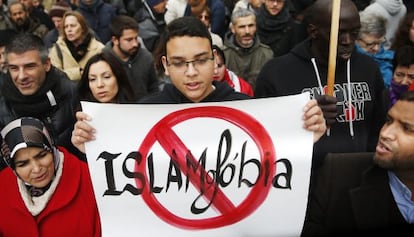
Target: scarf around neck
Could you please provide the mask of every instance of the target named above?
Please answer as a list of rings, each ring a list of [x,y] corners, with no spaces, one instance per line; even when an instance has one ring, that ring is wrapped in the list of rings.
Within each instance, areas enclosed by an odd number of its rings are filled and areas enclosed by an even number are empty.
[[[266,44],[267,43],[275,41],[275,39],[280,38],[282,32],[288,25],[291,16],[285,2],[285,5],[280,12],[276,15],[271,15],[266,9],[264,4],[260,7],[259,12],[257,16],[257,24],[259,36],[261,41]]]
[[[11,77],[9,75],[5,78],[2,93],[8,103],[17,116],[20,117],[28,116],[42,118],[49,115],[54,109],[58,107],[57,101],[63,101],[66,96],[63,92],[59,78],[56,77],[59,75],[54,75],[56,70],[53,66],[50,71],[46,73],[46,78],[42,86],[32,95],[28,95],[26,96],[21,94],[12,81]]]

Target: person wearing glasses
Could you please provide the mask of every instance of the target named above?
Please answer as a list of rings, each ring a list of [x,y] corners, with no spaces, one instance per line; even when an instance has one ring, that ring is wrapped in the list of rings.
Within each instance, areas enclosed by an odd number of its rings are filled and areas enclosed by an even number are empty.
[[[387,20],[383,16],[374,14],[364,13],[360,14],[361,27],[359,33],[358,39],[355,41],[358,52],[362,53],[369,56],[374,59],[377,63],[380,69],[383,79],[385,87],[389,89],[392,78],[393,70],[392,62],[394,55],[394,51],[385,49],[384,45],[386,41],[386,28]]]
[[[217,66],[217,51],[212,49],[212,44],[211,37],[208,30],[198,18],[189,16],[176,19],[168,24],[163,36],[162,46],[164,47],[163,55],[161,60],[166,73],[171,79],[172,84],[166,84],[162,91],[142,98],[138,103],[149,104],[170,104],[212,102],[239,100],[249,99],[249,96],[235,91],[226,83],[213,80],[214,72]],[[317,104],[317,100],[311,100],[305,105],[303,118],[305,129],[314,133],[314,141],[316,141],[326,132],[326,126],[323,112]],[[85,152],[84,143],[95,139],[94,133],[97,131],[87,122],[92,119],[84,112],[77,112],[76,116],[78,120],[75,125],[72,134],[72,142],[80,151]]]
[[[213,44],[219,46],[217,47],[223,48],[223,41],[221,37],[211,31],[211,12],[209,7],[208,6],[204,6],[201,12],[198,16],[198,17],[209,30],[211,35]]]

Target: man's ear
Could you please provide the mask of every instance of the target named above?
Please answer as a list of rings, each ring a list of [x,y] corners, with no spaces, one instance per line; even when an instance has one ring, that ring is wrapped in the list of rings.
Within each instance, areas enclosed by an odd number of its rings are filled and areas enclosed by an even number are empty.
[[[50,58],[48,57],[45,62],[44,64],[44,68],[46,72],[49,72],[51,68],[52,65],[51,62]]]
[[[115,36],[112,36],[111,39],[112,44],[114,45],[118,45],[119,41]]]
[[[235,34],[235,31],[234,26],[231,22],[229,25],[229,27],[230,29],[233,34]]]
[[[164,71],[165,75],[169,76],[169,73],[167,64],[167,60],[166,56],[162,56],[161,58],[162,64],[164,68]]]
[[[313,39],[315,39],[317,36],[318,32],[318,28],[317,26],[313,24],[309,24],[307,28],[308,35]]]

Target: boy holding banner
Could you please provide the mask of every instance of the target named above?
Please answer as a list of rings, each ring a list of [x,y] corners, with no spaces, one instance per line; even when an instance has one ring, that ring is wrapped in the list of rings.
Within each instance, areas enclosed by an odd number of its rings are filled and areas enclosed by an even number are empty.
[[[210,34],[208,30],[199,19],[192,17],[183,17],[173,21],[167,26],[166,31],[162,38],[164,47],[162,61],[166,75],[170,76],[172,84],[166,86],[163,91],[143,98],[139,103],[152,104],[168,104],[189,103],[210,102],[227,101],[249,99],[248,96],[234,91],[230,86],[223,82],[213,81],[213,75],[217,65],[217,52],[212,49],[212,42]],[[321,109],[318,105],[316,100],[310,100],[305,107],[303,111],[304,128],[310,131],[314,132],[314,141],[316,141],[326,132],[326,126],[324,117]],[[81,152],[85,152],[84,143],[94,139],[94,134],[95,130],[86,122],[91,119],[88,115],[79,111],[76,115],[78,120],[75,125],[72,135],[72,142]]]

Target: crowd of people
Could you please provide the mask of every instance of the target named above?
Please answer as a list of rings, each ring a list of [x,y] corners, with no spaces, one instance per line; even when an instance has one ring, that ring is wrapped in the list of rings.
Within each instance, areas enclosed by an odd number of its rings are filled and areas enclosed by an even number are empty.
[[[0,126],[2,142],[0,165],[0,186],[4,188],[0,196],[0,214],[0,236],[32,236],[35,232],[43,236],[100,236],[100,222],[87,166],[84,144],[94,138],[95,129],[88,124],[90,117],[82,111],[80,101],[123,104],[168,104],[214,102],[283,96],[310,92],[310,99],[303,111],[304,128],[314,133],[311,182],[303,236],[342,235],[410,231],[414,232],[414,103],[414,8],[410,1],[394,0],[342,0],[340,7],[335,80],[332,95],[327,95],[332,0],[144,0],[140,1],[94,0],[69,1],[65,0],[0,0]],[[57,228],[58,218],[65,214],[69,220],[65,228]],[[84,200],[90,202],[89,208],[78,212],[76,207]],[[18,227],[15,220],[30,223],[27,230]],[[88,220],[79,224],[77,214]],[[71,174],[61,167],[69,167]],[[74,185],[81,187],[74,191]]]

